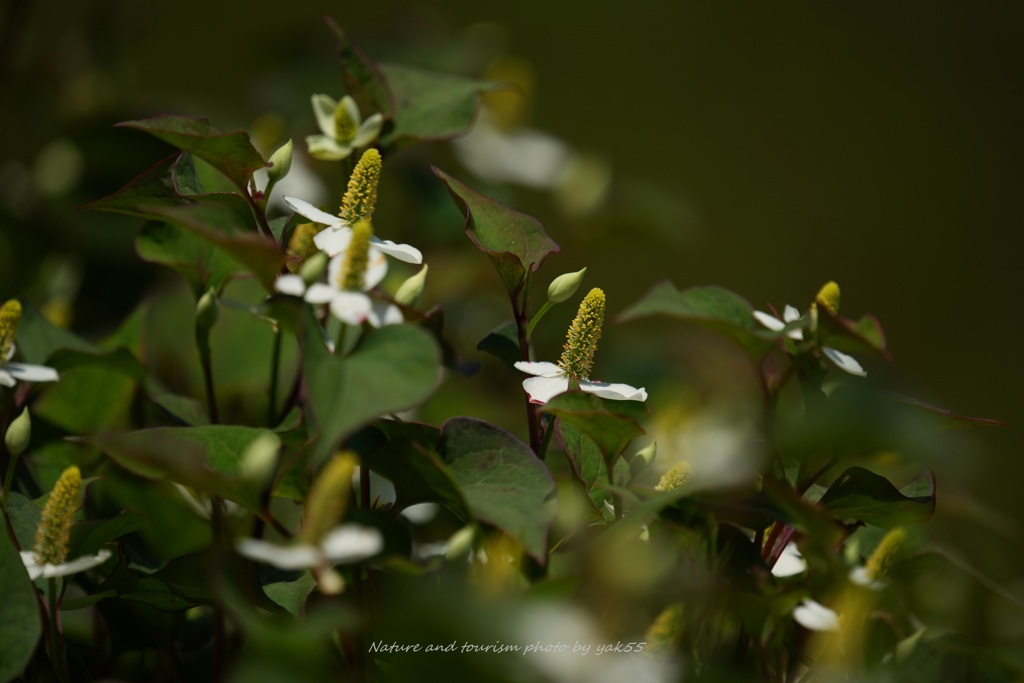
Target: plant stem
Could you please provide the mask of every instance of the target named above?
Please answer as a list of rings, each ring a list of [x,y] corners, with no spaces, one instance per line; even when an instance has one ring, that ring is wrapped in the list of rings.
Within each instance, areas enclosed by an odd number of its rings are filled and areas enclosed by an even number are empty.
[[[58,620],[58,609],[59,597],[57,593],[57,578],[49,578],[47,583],[49,600],[48,609],[49,624],[48,633],[50,656],[57,678],[62,683],[70,682],[70,677],[67,667],[66,654],[63,647],[63,642],[59,633]]]
[[[528,313],[530,280],[529,271],[517,289],[511,293],[510,297],[517,329],[518,343],[521,361],[530,362],[530,346],[528,329],[529,325]],[[524,397],[528,423],[528,431],[531,450],[540,457],[542,445],[542,436],[536,406],[531,403],[529,395],[524,392]],[[522,291],[522,303],[520,304],[519,296]]]
[[[280,328],[276,326],[273,329],[274,338],[272,351],[270,385],[268,402],[267,417],[267,425],[272,428],[276,423],[277,412],[276,411],[276,400],[278,389],[278,380],[282,342],[282,337]]]
[[[212,367],[211,354],[209,344],[208,331],[202,333],[197,327],[196,334],[197,340],[203,372],[206,395],[206,398],[211,424],[219,424],[219,414],[217,404]]]
[[[539,459],[543,461],[546,456],[546,452],[550,443],[554,430],[554,426],[556,418],[553,416],[549,416],[549,419],[543,433],[543,438],[541,444],[540,450],[537,455]]]

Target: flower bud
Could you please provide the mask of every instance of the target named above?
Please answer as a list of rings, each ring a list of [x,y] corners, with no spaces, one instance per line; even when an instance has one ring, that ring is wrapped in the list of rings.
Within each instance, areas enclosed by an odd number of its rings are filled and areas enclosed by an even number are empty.
[[[219,306],[216,295],[216,290],[212,287],[201,296],[196,306],[195,313],[195,322],[198,330],[209,331],[213,327],[217,320],[219,315]]]
[[[416,306],[419,302],[425,289],[425,279],[428,271],[428,267],[425,263],[420,271],[409,278],[400,286],[395,295],[395,300],[400,304],[411,306]]]
[[[28,409],[26,406],[19,416],[14,419],[9,426],[5,435],[5,444],[8,451],[13,457],[19,456],[27,448],[31,438],[31,421]]]
[[[270,158],[267,171],[268,179],[271,184],[278,182],[287,175],[290,169],[292,158],[293,144],[290,138],[286,143],[279,148]]]
[[[446,558],[450,561],[463,561],[469,557],[472,552],[476,530],[473,524],[464,527],[457,531],[448,539],[445,554]]]
[[[548,300],[553,304],[557,304],[565,301],[575,294],[583,279],[587,269],[585,267],[579,271],[564,274],[555,278],[550,284],[548,288]]]
[[[319,251],[304,262],[299,270],[299,275],[307,286],[319,280],[327,268],[329,262],[329,258],[326,253]]]
[[[299,538],[308,543],[318,544],[331,529],[339,523],[347,508],[352,488],[352,477],[359,460],[353,452],[345,451],[328,461],[314,481],[305,501],[305,515]]]
[[[262,431],[256,438],[252,440],[242,453],[240,460],[240,472],[243,478],[253,482],[264,484],[272,473],[276,464],[277,454],[281,444],[279,437],[268,431]]]
[[[651,444],[637,452],[629,462],[631,473],[633,479],[649,468],[656,456],[657,448],[657,442],[652,442]]]

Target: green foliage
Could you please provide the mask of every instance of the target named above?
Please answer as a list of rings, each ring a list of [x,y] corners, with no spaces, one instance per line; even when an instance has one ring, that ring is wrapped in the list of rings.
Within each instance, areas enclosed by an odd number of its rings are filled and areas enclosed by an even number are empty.
[[[0,534],[0,583],[3,587],[4,597],[0,604],[0,681],[6,682],[15,679],[29,662],[41,634],[41,625],[38,605],[32,583],[29,579],[17,551],[5,532]]]

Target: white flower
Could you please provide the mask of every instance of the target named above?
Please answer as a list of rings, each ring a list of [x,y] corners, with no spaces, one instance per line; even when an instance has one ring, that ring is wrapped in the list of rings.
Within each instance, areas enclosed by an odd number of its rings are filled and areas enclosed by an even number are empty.
[[[59,380],[59,376],[56,370],[46,366],[22,363],[10,362],[15,352],[15,346],[12,342],[5,359],[0,360],[0,385],[8,387],[14,387],[18,380],[30,382],[50,382]]]
[[[772,569],[772,574],[777,577],[782,578],[793,576],[803,573],[807,569],[807,564],[795,543],[789,542],[785,547]]]
[[[283,201],[295,211],[313,222],[329,226],[328,230],[323,230],[314,237],[314,242],[319,249],[333,256],[343,252],[349,243],[352,230],[348,222],[338,216],[326,213],[304,200],[294,197],[286,196]],[[373,236],[371,240],[373,247],[388,255],[408,263],[422,264],[422,255],[419,250],[409,245],[399,244]]]
[[[524,128],[510,132],[503,132],[494,122],[485,108],[480,113],[472,130],[466,135],[453,141],[456,153],[462,165],[479,177],[490,182],[509,182],[536,189],[551,189],[557,187],[564,179],[575,154],[565,142],[540,131]]]
[[[363,121],[354,99],[346,94],[340,102],[324,94],[314,94],[311,99],[315,116],[322,134],[307,136],[306,140],[309,153],[315,158],[328,161],[345,159],[357,148],[366,146],[379,135],[383,122],[383,116],[379,113],[375,113]],[[339,121],[343,121],[347,125],[339,126]]]
[[[801,604],[794,609],[793,617],[800,625],[809,630],[818,631],[837,631],[839,627],[839,617],[834,611],[809,598],[804,600]]]
[[[544,404],[557,395],[568,391],[570,381],[565,371],[555,363],[519,361],[514,364],[517,369],[535,376],[524,380],[523,387],[528,394],[532,403]],[[580,390],[608,399],[646,401],[648,392],[643,388],[638,389],[629,385],[591,381],[583,378],[579,382]]]
[[[306,544],[282,545],[258,539],[248,538],[240,539],[236,545],[236,549],[242,556],[286,570],[323,568],[336,564],[347,564],[359,562],[378,554],[384,547],[383,537],[377,529],[354,524],[346,524],[337,527],[327,534],[318,545]]]
[[[307,287],[301,276],[292,274],[279,276],[275,281],[274,289],[279,293],[300,297],[311,304],[328,304],[332,314],[341,321],[353,325],[359,325],[366,321],[375,327],[404,323],[404,318],[398,307],[385,301],[374,301],[362,292],[341,289],[337,284],[344,280],[346,272],[344,251],[351,240],[351,230],[343,236],[344,243],[343,252],[331,259],[328,268],[328,283],[312,283]],[[364,289],[371,289],[383,280],[387,272],[387,260],[381,250],[371,243],[369,250],[369,260],[364,279]]]
[[[101,549],[97,554],[82,556],[71,561],[56,565],[40,563],[34,551],[21,551],[21,558],[29,574],[30,579],[34,581],[39,578],[55,578],[69,575],[87,570],[100,565],[111,557],[111,550]]]
[[[781,331],[789,324],[798,321],[801,317],[800,311],[786,304],[782,320],[762,311],[754,311],[753,315],[762,325],[771,330],[777,332]],[[868,374],[862,367],[854,358],[838,350],[828,347],[822,347],[823,354],[838,367],[846,372],[863,377]],[[786,332],[786,336],[795,340],[803,340],[803,332],[801,328],[797,327]]]

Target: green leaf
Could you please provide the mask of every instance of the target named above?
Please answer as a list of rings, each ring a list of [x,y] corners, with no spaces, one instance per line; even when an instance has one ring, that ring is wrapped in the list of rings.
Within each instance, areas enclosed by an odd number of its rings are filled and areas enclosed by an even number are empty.
[[[432,336],[421,328],[408,325],[392,325],[375,330],[363,337],[348,357],[340,358],[329,353],[322,339],[318,323],[309,314],[302,340],[305,378],[309,389],[310,405],[315,422],[319,427],[320,441],[312,457],[318,462],[328,456],[340,438],[378,417],[417,406],[432,394],[438,384],[440,373],[440,352]]]
[[[26,550],[34,547],[36,531],[42,516],[42,509],[35,504],[32,500],[20,493],[13,491],[9,494],[8,507],[8,516],[16,537],[21,548]]]
[[[995,426],[1006,427],[1006,423],[998,420],[964,416],[956,414],[949,410],[933,406],[913,398],[890,392],[882,392],[882,395],[888,397],[896,407],[907,409],[916,413],[939,430],[951,430],[964,429],[985,426]]]
[[[502,323],[495,328],[477,344],[477,349],[487,353],[497,358],[508,366],[513,367],[515,363],[521,360],[518,338],[518,329],[514,321],[509,320]]]
[[[60,372],[60,380],[48,388],[33,407],[33,413],[67,431],[77,434],[109,429],[127,424],[141,371],[137,361],[126,349],[122,348],[109,353],[101,354],[67,350],[56,351],[49,363]]]
[[[263,589],[266,596],[298,619],[301,615],[302,609],[307,597],[316,585],[316,580],[309,571],[305,571],[297,579],[290,581],[280,581],[264,585]]]
[[[236,502],[254,511],[259,511],[260,483],[242,478],[241,460],[248,446],[261,434],[272,433],[259,429],[235,426],[201,426],[197,427],[170,427],[147,429],[124,433],[99,434],[80,438],[85,442],[103,451],[128,470],[144,477],[168,480]]]
[[[255,170],[264,167],[266,163],[252,145],[246,131],[223,133],[211,126],[208,119],[164,114],[140,120],[123,122],[115,125],[144,131],[180,149],[206,161],[225,175],[242,191],[246,191],[246,185]]]
[[[536,271],[548,254],[559,251],[559,246],[548,235],[539,221],[525,214],[520,213],[490,198],[480,194],[435,167],[433,172],[446,185],[452,198],[466,219],[465,226],[466,233],[476,246],[490,257],[510,294],[517,292],[523,280],[527,270]]]
[[[229,254],[186,229],[171,224],[150,222],[144,225],[136,238],[136,253],[145,261],[168,266],[175,270],[186,280],[197,295],[210,287],[220,288],[227,279],[244,268]]]
[[[460,488],[471,513],[476,519],[498,527],[521,542],[525,550],[541,564],[546,562],[547,536],[555,514],[555,483],[547,469],[528,447],[509,433],[481,420],[463,417],[450,419],[443,426],[438,448]]]
[[[228,272],[242,270],[231,267],[230,258],[256,275],[269,292],[284,260],[284,254],[273,240],[258,234],[251,208],[242,196],[232,193],[202,194],[192,158],[185,153],[161,161],[111,195],[86,205],[85,209],[115,212],[155,221],[172,223],[203,241],[207,246],[197,245],[195,241],[168,231],[152,230],[140,236],[139,253],[144,258],[176,267],[195,268],[195,278],[187,276],[193,283],[197,277],[202,290],[210,286],[221,286]]]
[[[332,20],[328,19],[329,25],[337,37],[337,47],[345,93],[353,97],[358,105],[361,112],[368,116],[379,112],[387,119],[393,118],[394,104],[386,79],[380,67],[367,56]]]
[[[774,340],[765,336],[755,323],[751,306],[745,299],[723,288],[713,286],[697,287],[679,291],[672,282],[666,280],[656,285],[643,297],[619,315],[616,322],[624,322],[652,315],[664,315],[682,320],[718,332],[738,345],[750,358],[759,359],[768,353],[774,345]]]
[[[555,416],[561,421],[568,422],[590,437],[603,456],[609,469],[613,468],[616,460],[634,438],[645,433],[636,420],[647,412],[642,403],[633,401],[606,401],[591,394],[579,391],[571,391],[558,395],[546,403],[540,410]]]
[[[616,459],[614,474],[614,482],[609,479],[608,471],[603,454],[591,438],[580,429],[572,424],[560,419],[555,425],[559,440],[567,454],[577,477],[582,483],[595,509],[602,514],[605,510],[604,503],[612,499],[612,495],[609,491],[609,486],[622,486],[627,483],[629,476],[629,465],[622,459]]]
[[[0,584],[3,588],[3,598],[0,602],[0,682],[6,683],[21,674],[31,658],[41,634],[40,608],[33,583],[29,579],[23,562],[5,530],[0,535]]]
[[[899,491],[885,478],[861,467],[851,467],[844,471],[832,484],[819,502],[827,510],[840,521],[853,520],[885,528],[890,528],[923,522],[930,518],[935,508],[935,485],[933,473],[928,469]]]
[[[76,523],[72,529],[69,557],[76,557],[88,554],[95,554],[102,546],[108,542],[137,531],[150,522],[147,518],[137,513],[129,511],[125,511],[115,517],[103,520],[92,520]]]
[[[409,439],[400,437],[387,440],[382,446],[372,451],[363,458],[367,467],[389,479],[395,486],[397,496],[395,506],[403,508],[416,503],[432,501],[443,503],[456,510],[465,510],[465,503],[456,483],[438,455]]]
[[[97,351],[96,347],[66,329],[57,327],[41,316],[33,306],[22,301],[22,316],[17,329],[16,340],[18,352],[25,362],[35,364],[43,364],[56,351],[62,349],[72,349],[82,351]]]
[[[873,315],[866,315],[857,321],[832,315],[822,307],[818,307],[818,316],[819,336],[821,345],[852,353],[864,352],[879,353],[891,359],[887,346],[886,338],[879,321]]]
[[[396,145],[422,140],[450,139],[466,131],[473,123],[479,103],[481,93],[504,86],[496,82],[422,70],[417,68],[396,64],[383,64],[381,68],[391,90],[396,106],[394,113],[394,128],[384,138],[385,144]]]

